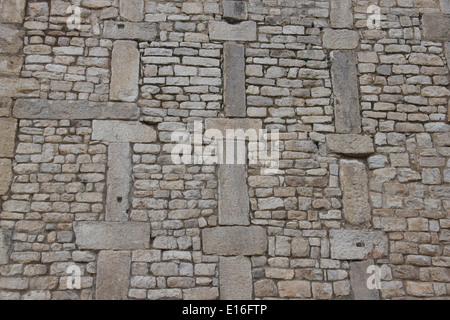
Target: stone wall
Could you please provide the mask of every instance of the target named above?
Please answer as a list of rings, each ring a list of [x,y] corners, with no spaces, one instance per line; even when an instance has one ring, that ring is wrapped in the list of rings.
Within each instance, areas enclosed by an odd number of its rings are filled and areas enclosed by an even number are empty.
[[[449,122],[450,0],[198,0],[194,1],[130,0],[0,0],[0,299],[389,299],[450,298],[450,126]],[[176,164],[171,160],[173,131],[194,132],[196,120],[206,129],[253,129],[279,130],[280,165],[277,174],[265,175],[262,166],[246,159],[244,164]],[[370,290],[366,284],[372,264],[381,269],[381,290]],[[369,29],[370,5],[378,5],[381,15],[381,28]],[[68,288],[73,266],[81,270],[80,286]],[[79,12],[80,24],[73,27]]]

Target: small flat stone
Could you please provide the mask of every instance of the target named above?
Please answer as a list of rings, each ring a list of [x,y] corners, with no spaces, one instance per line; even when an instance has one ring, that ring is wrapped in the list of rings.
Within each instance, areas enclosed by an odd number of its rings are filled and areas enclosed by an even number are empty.
[[[252,21],[245,21],[238,24],[230,24],[226,22],[218,21],[210,21],[209,24],[209,35],[211,40],[234,41],[257,41],[257,26],[256,22]]]

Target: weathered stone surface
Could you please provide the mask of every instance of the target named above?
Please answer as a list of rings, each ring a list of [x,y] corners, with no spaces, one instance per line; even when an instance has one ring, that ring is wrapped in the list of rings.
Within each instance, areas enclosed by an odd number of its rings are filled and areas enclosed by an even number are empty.
[[[332,259],[343,260],[357,260],[374,259],[382,257],[386,255],[388,250],[388,240],[384,232],[375,232],[356,230],[331,230],[330,233],[331,255]]]
[[[2,0],[0,3],[0,23],[23,23],[25,10],[26,0]]]
[[[352,2],[352,0],[331,0],[331,4],[330,19],[332,28],[338,28],[336,29],[345,28],[351,29],[353,26]]]
[[[93,120],[93,126],[92,139],[113,142],[137,142],[148,143],[156,141],[156,133],[154,129],[149,126],[143,124],[139,122],[111,121]]]
[[[0,131],[2,135],[0,141],[0,158],[10,158],[14,157],[15,139],[16,132],[17,126],[17,120],[8,118],[0,118]]]
[[[367,281],[372,274],[373,273],[366,273],[369,267],[375,264],[373,260],[368,260],[360,262],[354,262],[350,263],[350,280],[351,286],[354,296],[354,300],[380,300],[379,290],[375,289],[369,289],[367,285]]]
[[[225,43],[224,48],[224,93],[225,115],[228,117],[241,117],[243,118],[247,116],[246,99],[245,68],[245,49],[243,45],[232,43]]]
[[[23,57],[17,56],[3,56],[1,61],[0,59],[0,74],[4,75],[15,76],[19,76],[23,63]]]
[[[240,21],[247,20],[248,16],[248,5],[246,1],[244,0],[240,0],[236,1],[232,0],[226,0],[222,1],[224,13],[223,16],[224,19],[232,22],[236,21]]]
[[[218,21],[210,21],[209,24],[209,35],[211,40],[234,41],[255,41],[257,38],[257,26],[256,22],[252,21],[245,21],[238,24],[230,24],[226,22]]]
[[[219,262],[219,272],[220,294],[220,300],[251,300],[253,292],[252,265],[249,258],[245,257],[220,257]]]
[[[285,298],[309,298],[312,296],[311,291],[311,285],[309,281],[301,281],[294,280],[290,281],[280,281],[278,282],[278,286],[280,297]]]
[[[120,16],[124,19],[128,21],[137,22],[142,21],[144,17],[144,0],[120,0]]]
[[[251,135],[244,136],[237,133],[234,140],[245,140],[256,141],[258,138],[259,130],[263,129],[262,128],[262,121],[258,119],[238,119],[214,118],[210,118],[205,120],[205,129],[208,130],[212,129],[219,130],[222,134],[224,138],[227,136],[227,130],[242,130],[246,133],[248,129]]]
[[[327,143],[329,148],[331,152],[348,156],[359,157],[364,157],[374,153],[375,152],[373,140],[368,136],[363,136],[355,134],[331,134],[327,136]]]
[[[90,221],[88,222],[78,222],[74,223],[74,230],[76,238],[75,242],[79,249],[110,250],[125,250],[148,249],[150,241],[150,226],[148,223],[128,222],[96,222]]]
[[[130,207],[129,202],[129,195],[131,187],[131,178],[132,174],[131,161],[131,147],[129,143],[110,143],[108,151],[108,166],[107,183],[108,187],[107,194],[106,208],[105,221],[127,221],[129,216],[128,211]]]
[[[96,300],[126,300],[129,286],[129,277],[131,266],[131,253],[128,251],[101,251],[98,256],[97,267],[96,292]]]
[[[12,103],[12,99],[8,97],[0,97],[0,117],[9,117]]]
[[[450,14],[450,0],[440,0],[441,9],[444,14]]]
[[[0,265],[3,265],[8,264],[10,245],[11,245],[11,241],[12,231],[10,230],[4,229],[0,229]]]
[[[139,92],[139,85],[138,87],[140,71],[140,54],[136,42],[132,41],[119,40],[114,43],[112,55],[112,72],[110,88],[110,96],[111,100],[115,100],[127,102],[134,102],[138,98]]]
[[[241,227],[220,227],[205,229],[202,232],[203,251],[207,254],[217,254],[225,256],[245,255],[254,255],[263,254],[267,249],[267,236],[265,228],[255,226],[247,227]]]
[[[40,87],[39,83],[37,79],[31,78],[0,78],[0,96],[9,97],[22,98],[33,98],[39,96]]]
[[[23,45],[24,31],[14,26],[15,25],[0,24],[0,33],[2,36],[0,39],[0,53],[8,53],[13,54],[17,53],[22,49]]]
[[[450,42],[446,42],[445,45],[445,50],[447,61],[447,66],[450,70]]]
[[[218,171],[219,213],[219,225],[249,225],[249,198],[248,193],[246,165],[238,165],[227,164],[219,166]]]
[[[12,167],[12,161],[9,159],[0,159],[0,195],[5,195],[9,190],[13,176]]]
[[[61,119],[59,120],[70,119],[75,120],[79,119],[88,120],[93,119],[102,120],[115,119],[119,120],[123,119],[130,120],[134,120],[139,118],[139,108],[134,103],[105,102],[71,101],[62,101],[38,99],[20,99],[16,101],[13,112],[14,118],[25,119]]]
[[[186,300],[217,300],[219,297],[219,291],[217,287],[198,287],[196,288],[192,288],[183,290],[183,299]]]
[[[450,15],[438,14],[424,14],[422,22],[423,28],[423,36],[425,40],[436,41],[450,41]]]
[[[340,50],[331,52],[331,71],[335,110],[335,125],[337,133],[361,133],[361,120],[359,100],[359,89],[356,66],[357,62],[357,57],[354,51],[342,51]]]
[[[340,50],[338,49],[347,50],[351,50],[357,48],[359,44],[359,35],[357,31],[349,30],[339,30],[325,29],[323,36],[323,47],[326,49],[333,49]]]
[[[156,23],[138,22],[125,22],[109,21],[104,22],[103,38],[118,39],[134,40],[147,41],[154,41],[159,33],[158,27]]]

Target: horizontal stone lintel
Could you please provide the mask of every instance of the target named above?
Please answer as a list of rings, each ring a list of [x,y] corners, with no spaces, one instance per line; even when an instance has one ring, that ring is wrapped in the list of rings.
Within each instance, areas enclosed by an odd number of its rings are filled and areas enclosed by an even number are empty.
[[[219,227],[202,230],[202,234],[203,250],[205,254],[216,254],[224,256],[242,256],[263,255],[267,250],[267,245],[268,243],[266,230],[264,228],[256,226],[247,227],[239,226],[234,227]]]
[[[373,139],[369,137],[356,134],[328,134],[327,137],[327,143],[330,150],[334,153],[341,154],[346,156],[363,157],[373,154],[375,152]]]
[[[69,119],[73,120],[112,119],[138,120],[140,114],[140,110],[135,103],[105,102],[71,101],[50,100],[38,99],[20,99],[16,101],[13,111],[13,117],[20,119],[41,119],[64,120]]]
[[[330,230],[331,258],[338,260],[360,260],[375,259],[383,257],[388,254],[388,240],[386,234],[380,231],[345,230]]]
[[[79,249],[98,250],[127,250],[148,249],[150,244],[150,223],[128,222],[116,222],[94,221],[88,221],[84,222],[74,222],[74,230],[76,238],[75,242]]]
[[[157,138],[157,134],[155,130],[149,126],[137,121],[128,121],[106,120],[94,120],[93,125],[92,140],[106,141],[111,142],[123,142],[148,143],[155,142]]]
[[[262,121],[258,119],[238,118],[229,119],[229,118],[211,118],[205,120],[205,130],[219,130],[225,138],[228,130],[242,130],[245,132],[248,130],[255,130],[257,135],[262,128]],[[246,140],[255,140],[254,137],[245,137]],[[245,139],[243,137],[237,136],[236,139],[237,140]]]
[[[138,22],[125,22],[109,21],[105,21],[104,24],[103,38],[116,39],[132,40],[149,41],[154,41],[158,37],[159,33],[158,25],[156,23]]]
[[[210,21],[209,24],[209,35],[211,40],[228,41],[257,41],[257,26],[256,22],[252,21],[246,21],[236,24],[230,24],[226,22],[220,21]]]

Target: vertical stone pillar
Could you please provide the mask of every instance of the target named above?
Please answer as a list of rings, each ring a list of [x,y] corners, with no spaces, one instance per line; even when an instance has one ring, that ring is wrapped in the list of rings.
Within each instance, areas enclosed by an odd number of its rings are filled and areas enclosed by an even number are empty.
[[[246,102],[245,68],[245,49],[244,45],[233,43],[224,43],[224,101],[225,115],[228,117],[247,117]]]
[[[137,100],[139,93],[140,58],[140,54],[135,41],[121,40],[114,41],[112,56],[112,69],[110,91],[110,99],[116,101],[133,102]]]
[[[97,267],[96,300],[126,300],[127,298],[129,283],[130,279],[129,278],[131,266],[131,251],[100,251],[98,258]]]

